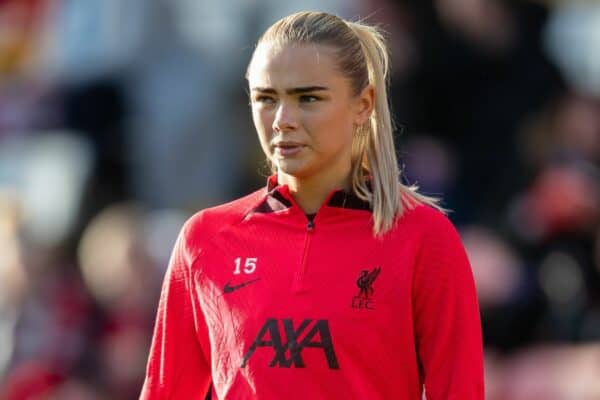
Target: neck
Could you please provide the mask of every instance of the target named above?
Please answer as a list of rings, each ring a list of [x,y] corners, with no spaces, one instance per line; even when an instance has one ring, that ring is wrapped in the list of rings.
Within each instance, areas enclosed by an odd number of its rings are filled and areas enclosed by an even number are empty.
[[[351,177],[349,172],[343,176],[324,176],[320,175],[306,178],[300,178],[288,175],[280,171],[278,174],[278,183],[288,185],[291,195],[304,213],[309,214],[316,213],[327,197],[333,190],[340,189],[348,191],[351,186]]]

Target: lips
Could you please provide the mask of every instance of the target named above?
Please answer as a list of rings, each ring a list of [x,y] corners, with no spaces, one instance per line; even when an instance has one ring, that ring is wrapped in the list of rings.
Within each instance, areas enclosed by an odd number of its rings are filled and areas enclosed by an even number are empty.
[[[283,157],[295,155],[299,153],[306,146],[300,143],[294,142],[278,142],[273,145],[275,154]]]

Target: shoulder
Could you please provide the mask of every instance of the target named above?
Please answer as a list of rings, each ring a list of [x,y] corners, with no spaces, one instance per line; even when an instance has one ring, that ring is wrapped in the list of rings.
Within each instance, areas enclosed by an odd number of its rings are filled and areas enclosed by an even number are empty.
[[[454,240],[458,238],[458,233],[456,228],[445,213],[427,204],[417,204],[410,207],[406,207],[403,213],[398,219],[396,228],[407,229],[414,235],[424,240],[434,240],[437,238]]]
[[[447,215],[435,208],[428,205],[419,205],[412,209],[407,209],[398,222],[398,226],[404,224],[405,238],[410,238],[416,247],[416,252],[419,265],[425,270],[434,271],[438,274],[444,271],[449,274],[470,271],[469,262],[465,249],[458,231]]]
[[[247,214],[255,207],[259,204],[266,194],[264,187],[258,190],[245,196],[223,204],[201,210],[190,217],[184,224],[182,229],[182,233],[188,245],[193,245],[208,240],[221,231],[226,228],[242,221]]]

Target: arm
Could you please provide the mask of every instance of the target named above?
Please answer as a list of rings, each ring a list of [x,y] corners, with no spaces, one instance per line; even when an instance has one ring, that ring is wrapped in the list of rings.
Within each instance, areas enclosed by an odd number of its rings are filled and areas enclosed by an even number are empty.
[[[428,400],[477,400],[484,399],[482,336],[478,305],[472,272],[466,255],[458,234],[448,219],[439,212],[429,214],[424,224],[427,228],[424,234],[413,280],[413,304],[415,337],[422,381],[424,382]]]
[[[144,385],[139,400],[180,399],[204,399],[210,384],[210,364],[198,338],[200,334],[207,338],[207,328],[192,287],[192,281],[189,267],[192,263],[186,250],[185,227],[175,245],[164,280],[162,288]]]

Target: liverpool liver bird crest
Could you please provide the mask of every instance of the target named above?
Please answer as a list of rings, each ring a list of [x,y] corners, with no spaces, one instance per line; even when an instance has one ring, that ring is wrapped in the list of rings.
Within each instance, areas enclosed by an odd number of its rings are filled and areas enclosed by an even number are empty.
[[[359,275],[359,277],[356,282],[357,285],[360,289],[358,296],[367,299],[375,292],[372,286],[375,280],[381,271],[381,267],[376,267],[370,271],[366,270],[362,270]]]

